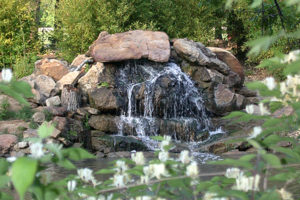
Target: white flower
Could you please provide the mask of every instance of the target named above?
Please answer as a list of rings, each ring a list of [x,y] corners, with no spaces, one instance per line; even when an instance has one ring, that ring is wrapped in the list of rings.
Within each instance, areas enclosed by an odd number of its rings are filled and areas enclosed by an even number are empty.
[[[145,158],[143,152],[138,152],[136,153],[132,153],[131,156],[132,160],[138,165],[144,165],[145,163]]]
[[[171,136],[164,135],[164,139],[161,143],[160,145],[161,151],[165,151],[165,147],[170,145],[171,140]]]
[[[255,105],[251,104],[252,105],[247,105],[245,110],[247,110],[245,111],[249,114],[253,114],[254,112]]]
[[[192,177],[192,178],[196,178],[199,174],[198,165],[194,160],[190,165],[187,166],[186,171],[186,175]]]
[[[219,196],[215,193],[212,193],[209,192],[205,193],[205,194],[203,198],[203,200],[228,200],[228,198],[222,197],[218,198],[220,197],[216,197]]]
[[[124,173],[126,174],[115,174],[113,178],[113,185],[116,187],[125,187],[128,182],[129,182],[129,178],[128,174]]]
[[[179,159],[183,164],[187,164],[191,162],[192,159],[191,158],[189,155],[189,151],[185,150],[181,152],[179,158]]]
[[[293,200],[293,197],[291,193],[287,191],[283,188],[279,190],[276,191],[280,194],[282,200]]]
[[[242,171],[238,168],[228,168],[226,171],[225,177],[226,176],[228,178],[234,178],[234,179],[238,177],[241,172]]]
[[[259,175],[253,176],[248,177],[243,174],[243,172],[242,171],[236,179],[236,186],[235,184],[234,189],[243,191],[247,192],[251,190],[258,191],[259,189],[260,176]]]
[[[2,74],[1,72],[2,80],[5,82],[10,82],[13,76],[12,70],[8,68],[7,69],[3,68],[5,69],[2,69]]]
[[[152,197],[150,196],[140,196],[135,198],[137,199],[135,200],[152,200]]]
[[[75,180],[70,180],[72,181],[68,181],[67,185],[68,191],[72,192],[73,191],[75,190],[77,183]]]
[[[43,144],[39,142],[38,143],[34,143],[30,145],[31,156],[34,158],[37,158],[38,159],[42,157],[43,155],[44,157]]]
[[[262,82],[269,88],[267,89],[271,90],[275,89],[276,85],[275,79],[272,77],[268,77]]]
[[[263,104],[264,103],[259,103],[260,114],[263,115],[269,115],[270,113],[267,109]]]
[[[151,177],[157,177],[155,178],[160,179],[162,175],[163,176],[169,176],[169,175],[166,168],[165,164],[161,163],[159,164],[153,164],[149,165],[149,170],[151,174]]]
[[[247,138],[250,139],[256,138],[260,133],[261,135],[262,129],[260,126],[257,126],[253,128],[253,133],[252,131],[251,135]]]
[[[119,160],[116,162],[116,166],[117,168],[116,169],[118,173],[124,173],[127,169],[128,171],[128,166],[127,166],[125,161]]]
[[[280,85],[280,91],[282,95],[285,95],[288,91],[288,89],[285,82],[281,82]]]
[[[289,54],[284,57],[285,58],[281,60],[281,63],[289,63],[297,61],[299,59],[300,51],[300,50],[294,50],[296,51],[291,51]]]
[[[161,153],[160,151],[158,157],[160,161],[165,162],[169,159],[169,152],[163,151]]]
[[[77,171],[79,178],[83,181],[87,183],[91,182],[94,186],[97,185],[96,179],[95,178],[92,173],[94,172],[90,169],[88,168],[84,168],[82,169],[78,169]]]
[[[11,157],[6,158],[7,161],[10,162],[14,162],[17,158],[13,156]]]

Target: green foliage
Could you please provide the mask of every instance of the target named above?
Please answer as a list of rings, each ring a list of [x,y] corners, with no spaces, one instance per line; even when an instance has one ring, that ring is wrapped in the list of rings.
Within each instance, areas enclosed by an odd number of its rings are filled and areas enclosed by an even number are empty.
[[[128,0],[98,0],[94,1],[90,0],[60,0],[57,12],[57,20],[56,39],[58,48],[66,60],[71,61],[77,54],[86,52],[91,43],[95,40],[101,31],[107,31],[110,33],[122,32],[134,29],[155,30],[165,31],[171,38],[184,37],[188,37],[192,39],[197,39],[204,31],[201,26],[198,17],[200,13],[198,2],[194,0],[190,1],[178,0],[155,1],[143,0],[132,1]]]
[[[33,182],[35,178],[37,170],[38,164],[37,160],[32,159],[23,157],[25,158],[20,158],[15,161],[12,166],[12,181],[14,185],[14,186],[19,194],[21,200],[25,199],[24,198],[25,193]]]
[[[31,53],[38,52],[39,48],[39,44],[37,38],[37,27],[35,21],[36,1],[24,0],[1,0],[0,5],[0,69],[5,67],[6,68],[11,67],[16,63],[20,64],[20,59],[27,56],[29,52]]]

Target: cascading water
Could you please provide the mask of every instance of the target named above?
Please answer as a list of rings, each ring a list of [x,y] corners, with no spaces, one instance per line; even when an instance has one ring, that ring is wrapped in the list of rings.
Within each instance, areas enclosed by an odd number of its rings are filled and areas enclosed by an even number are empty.
[[[188,147],[193,148],[200,142],[209,137],[209,132],[213,129],[205,108],[202,95],[195,86],[189,76],[182,72],[180,67],[174,63],[160,64],[147,62],[143,63],[129,62],[122,66],[118,75],[120,87],[123,87],[124,93],[127,97],[127,105],[124,109],[119,121],[117,122],[119,130],[119,135],[135,135],[141,138],[150,149],[155,149],[157,145],[149,136],[162,135],[170,135],[176,140],[194,142]]]

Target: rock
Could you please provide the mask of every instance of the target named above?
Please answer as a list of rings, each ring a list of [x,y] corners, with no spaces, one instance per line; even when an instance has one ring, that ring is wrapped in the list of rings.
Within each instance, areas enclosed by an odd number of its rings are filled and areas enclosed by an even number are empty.
[[[89,114],[84,108],[78,108],[76,111],[76,113],[80,115],[81,116],[85,116]]]
[[[51,114],[54,116],[63,116],[67,113],[67,109],[64,107],[47,107],[47,108],[46,110]]]
[[[83,55],[79,55],[72,61],[71,66],[77,67],[81,64],[86,60],[89,60],[93,58],[89,57],[85,56],[87,55],[81,54]]]
[[[230,67],[232,71],[236,73],[240,76],[241,80],[240,84],[242,85],[244,81],[245,77],[244,71],[243,67],[235,56],[230,52],[224,49],[215,47],[206,47],[209,49],[214,53],[215,53],[218,58],[219,59],[225,63]]]
[[[104,65],[103,63],[97,62],[99,63],[94,64],[88,72],[81,78],[80,78],[78,82],[80,87],[84,93],[88,93],[89,90],[95,88],[97,88],[101,82],[105,82],[109,85],[114,85],[114,66],[113,68],[112,66],[110,70],[108,66],[110,65]]]
[[[294,112],[294,111],[293,107],[289,106],[285,106],[287,107],[284,107],[275,111],[272,115],[273,117],[277,118],[281,118],[285,116],[291,116]]]
[[[44,75],[39,75],[37,76],[31,75],[20,79],[30,84],[32,88],[32,93],[34,94],[34,98],[29,100],[34,102],[36,103],[43,104],[44,104],[46,99],[48,98],[56,91],[55,88],[56,83],[55,82],[52,78]]]
[[[89,114],[93,115],[97,115],[99,112],[97,109],[89,107],[84,107],[84,108]]]
[[[62,90],[64,85],[68,85],[73,83],[76,79],[77,78],[80,76],[81,72],[79,71],[73,71],[75,72],[70,72],[63,76],[56,84],[57,88],[59,88],[59,90]]]
[[[47,107],[51,107],[60,106],[61,105],[61,101],[59,96],[53,96],[55,97],[48,98],[46,101],[46,105]]]
[[[101,32],[98,38],[92,45],[89,49],[88,54],[92,56],[96,62],[115,62],[127,60],[136,59],[146,58],[152,61],[159,62],[168,62],[170,55],[170,45],[169,38],[167,34],[163,32],[158,32],[148,31],[136,30],[123,33],[111,34],[106,33],[108,32]]]
[[[22,109],[22,107],[19,102],[12,98],[6,95],[2,94],[0,94],[0,112],[2,112],[1,109],[2,111],[2,106],[6,104],[8,105],[8,110],[11,111],[17,112],[18,111]]]
[[[19,142],[15,145],[17,149],[23,149],[28,147],[29,145],[27,141],[21,141],[23,142]]]
[[[91,116],[91,117],[88,122],[89,125],[93,128],[99,131],[107,133],[114,134],[118,133],[118,127],[116,123],[119,117],[114,117],[110,115],[100,115],[98,116]]]
[[[236,102],[236,109],[240,110],[245,108],[245,106],[246,100],[244,96],[239,94],[235,94]]]
[[[29,138],[34,138],[38,137],[38,134],[36,129],[29,129],[23,132],[23,137],[24,139]]]
[[[246,97],[254,97],[258,96],[258,95],[257,91],[255,91],[251,90],[246,87],[243,87],[236,92]]]
[[[90,91],[88,94],[91,107],[98,109],[100,112],[105,113],[114,113],[119,112],[124,103],[121,101],[122,99],[119,95],[117,91],[115,89],[104,87],[99,87],[101,88],[96,88]]]
[[[136,138],[129,136],[123,137],[125,136],[113,136],[107,135],[103,133],[97,133],[99,134],[92,133],[92,135],[99,135],[95,137],[92,137],[92,146],[93,150],[100,152],[108,153],[112,151],[117,152],[127,151],[130,155],[129,151],[133,150],[140,151],[144,151],[149,150],[144,144],[142,141]]]
[[[229,76],[228,74],[225,78],[224,84],[226,84],[231,88],[239,88],[242,84],[240,76],[236,73],[232,71],[230,71]]]
[[[101,152],[97,152],[96,157],[97,158],[104,158],[105,156],[105,154]]]
[[[223,113],[232,111],[234,109],[235,101],[235,94],[227,87],[223,84],[219,84],[215,90],[214,95],[214,99],[216,106],[216,110],[217,112],[221,112]]]
[[[48,76],[52,78],[56,81],[60,80],[63,76],[67,74],[69,71],[67,67],[67,64],[62,62],[62,61],[54,59],[49,59],[45,58],[47,59],[38,60],[35,64],[35,70],[36,68],[35,74],[38,75],[44,75]]]
[[[0,156],[4,156],[5,154],[9,153],[10,149],[17,143],[18,139],[18,137],[14,135],[7,134],[4,134],[0,135]]]
[[[43,123],[44,122],[46,117],[45,116],[44,112],[37,112],[32,116],[32,120],[37,123]]]
[[[65,117],[60,117],[56,116],[56,118],[55,116],[51,122],[51,124],[53,124],[56,128],[57,129],[62,132],[67,132],[69,130],[68,125],[68,119]]]
[[[194,63],[201,66],[205,66],[211,69],[215,69],[223,74],[228,75],[230,71],[230,68],[223,62],[218,59],[217,58],[215,54],[214,54],[202,44],[198,42],[191,41],[186,39],[178,39],[173,43],[174,48],[179,55],[184,58],[188,61],[192,63]]]
[[[25,122],[21,120],[10,120],[8,121],[0,121],[0,133],[14,134],[18,134],[22,132],[23,130],[21,129],[28,129],[29,127],[29,123]]]
[[[59,137],[61,135],[61,131],[55,128],[54,127],[53,133],[52,131],[51,137],[55,139]]]
[[[247,97],[246,100],[246,105],[251,104],[257,104],[263,99],[260,97]]]

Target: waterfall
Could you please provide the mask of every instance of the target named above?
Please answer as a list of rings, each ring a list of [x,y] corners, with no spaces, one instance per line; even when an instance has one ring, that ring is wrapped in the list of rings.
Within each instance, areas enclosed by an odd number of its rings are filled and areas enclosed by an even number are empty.
[[[123,93],[127,95],[127,104],[118,122],[119,135],[134,135],[142,137],[152,136],[160,134],[166,134],[171,135],[173,139],[189,141],[197,141],[201,134],[206,133],[212,130],[212,126],[204,105],[204,101],[202,95],[195,86],[193,82],[188,75],[184,73],[178,65],[174,63],[160,64],[138,63],[127,62],[120,71],[118,80],[126,92]]]

